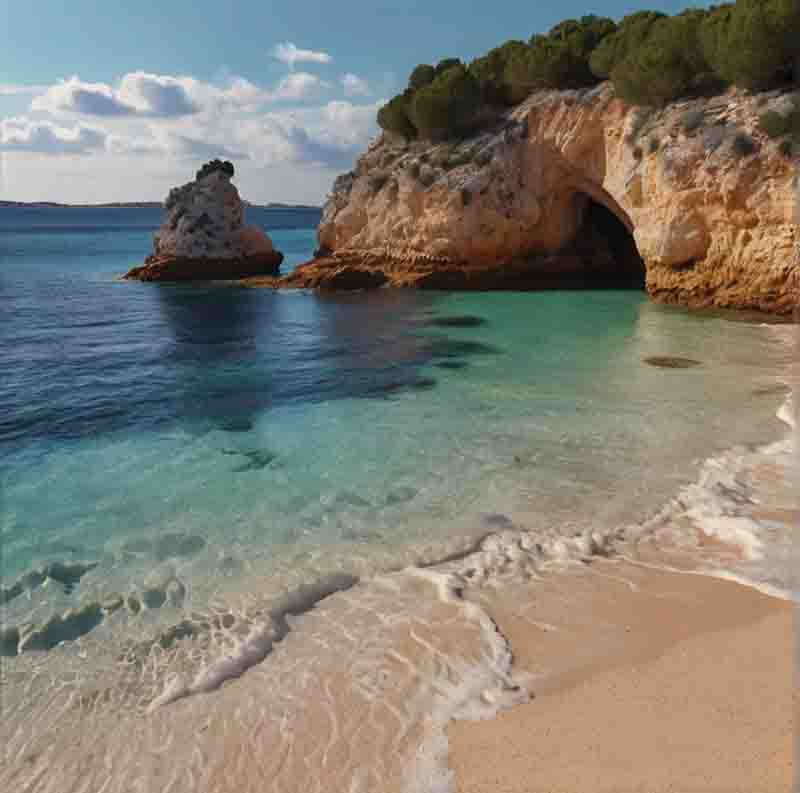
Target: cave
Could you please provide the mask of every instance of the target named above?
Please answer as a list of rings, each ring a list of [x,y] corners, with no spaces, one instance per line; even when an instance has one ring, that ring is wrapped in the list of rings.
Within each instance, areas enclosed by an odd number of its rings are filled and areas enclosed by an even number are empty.
[[[573,195],[573,209],[575,213],[577,231],[572,241],[563,252],[575,261],[575,269],[569,274],[567,287],[593,289],[632,289],[643,290],[645,286],[645,265],[638,251],[632,231],[632,225],[620,208],[615,212],[603,203],[585,193],[578,192]],[[623,221],[619,215],[624,216],[627,223]]]

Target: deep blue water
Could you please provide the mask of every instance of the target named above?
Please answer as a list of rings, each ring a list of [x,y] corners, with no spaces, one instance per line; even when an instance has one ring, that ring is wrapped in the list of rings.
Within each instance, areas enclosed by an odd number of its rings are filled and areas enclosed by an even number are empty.
[[[127,543],[166,534],[190,538],[181,573],[196,584],[215,572],[222,557],[246,565],[261,557],[291,567],[291,554],[334,545],[347,554],[383,554],[390,564],[394,547],[481,528],[481,516],[527,511],[539,527],[596,519],[607,523],[649,511],[694,473],[690,464],[735,441],[758,439],[761,429],[751,394],[783,359],[785,348],[763,328],[656,306],[634,291],[460,294],[393,291],[333,296],[255,290],[220,284],[165,285],[122,282],[118,277],[145,257],[161,213],[147,209],[0,209],[0,446],[3,476],[0,577],[7,580],[44,560],[67,556],[108,560],[116,576],[135,578],[141,571],[123,551]],[[289,269],[312,255],[318,213],[248,209],[248,220],[264,225]],[[661,370],[642,362],[648,354],[696,357],[703,365],[687,370]]]

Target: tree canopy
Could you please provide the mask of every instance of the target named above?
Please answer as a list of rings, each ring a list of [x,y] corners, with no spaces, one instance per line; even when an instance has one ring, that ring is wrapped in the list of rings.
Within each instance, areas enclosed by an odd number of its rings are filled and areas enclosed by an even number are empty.
[[[787,84],[800,70],[800,0],[737,0],[733,3],[702,9],[691,9],[671,17],[656,11],[639,11],[616,21],[593,15],[562,21],[545,34],[535,34],[527,41],[512,39],[466,65],[456,58],[447,58],[435,65],[421,64],[412,71],[406,90],[378,111],[378,124],[385,130],[408,138],[421,137],[436,139],[456,137],[538,90],[585,88],[610,78],[618,95],[634,104],[661,105],[679,98],[717,93],[731,84],[754,90],[765,90]]]
[[[214,159],[204,164],[196,173],[196,179],[199,180],[217,171],[221,171],[229,177],[232,178],[235,172],[233,164],[229,161],[223,161],[219,159]]]

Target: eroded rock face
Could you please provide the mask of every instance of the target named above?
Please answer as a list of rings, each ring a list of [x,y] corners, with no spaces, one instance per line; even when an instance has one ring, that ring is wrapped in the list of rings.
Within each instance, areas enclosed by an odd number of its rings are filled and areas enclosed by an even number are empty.
[[[144,264],[129,271],[126,277],[143,280],[172,281],[218,279],[229,279],[255,275],[277,275],[283,255],[274,250],[271,240],[259,227],[244,224],[244,209],[237,190],[226,171],[214,170],[198,179],[171,190],[164,204],[166,217],[158,232],[154,235],[152,255],[148,256]]]
[[[786,314],[800,306],[800,238],[795,213],[794,163],[758,129],[758,115],[787,103],[787,97],[777,92],[755,95],[733,90],[724,96],[676,103],[651,114],[615,99],[609,83],[588,91],[543,92],[530,96],[493,128],[456,144],[404,143],[384,135],[360,158],[354,171],[337,179],[318,232],[322,255],[276,285],[322,287],[346,284],[374,285],[423,286],[447,288],[536,288],[559,284],[559,272],[579,281],[581,272],[614,281],[626,267],[633,283],[638,257],[649,294],[660,300],[698,306],[754,308]],[[627,252],[617,231],[604,243],[587,244],[586,222],[596,204],[612,214],[622,233],[634,237]],[[743,137],[754,144],[753,151],[741,144]]]

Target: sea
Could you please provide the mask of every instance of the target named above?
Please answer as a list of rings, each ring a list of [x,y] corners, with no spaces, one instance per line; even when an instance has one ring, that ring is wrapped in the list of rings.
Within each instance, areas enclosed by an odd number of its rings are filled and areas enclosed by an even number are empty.
[[[465,590],[585,563],[598,554],[687,565],[789,598],[798,594],[796,443],[797,325],[754,314],[694,311],[656,304],[636,290],[463,293],[391,290],[333,295],[256,289],[225,282],[172,285],[122,281],[121,276],[147,254],[162,213],[154,208],[0,207],[0,789],[20,791],[451,791],[454,783],[446,765],[445,724],[452,718],[483,718],[519,698],[511,650]],[[261,225],[284,254],[284,273],[313,255],[319,211],[249,207],[247,221]]]

